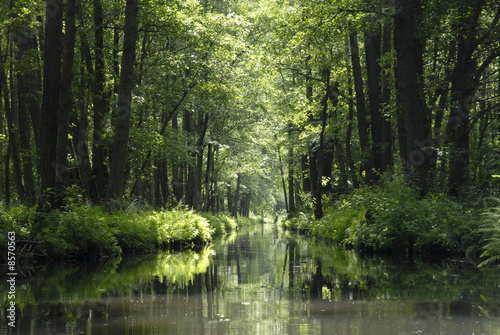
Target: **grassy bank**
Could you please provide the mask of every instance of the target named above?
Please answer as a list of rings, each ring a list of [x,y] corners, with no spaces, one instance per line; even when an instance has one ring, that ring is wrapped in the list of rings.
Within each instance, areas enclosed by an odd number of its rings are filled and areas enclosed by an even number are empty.
[[[484,208],[479,202],[464,204],[455,201],[441,194],[430,194],[424,199],[419,198],[414,188],[410,187],[402,178],[395,178],[382,181],[379,185],[359,189],[350,194],[329,202],[325,205],[324,217],[320,220],[314,220],[310,214],[300,213],[284,223],[287,228],[300,231],[316,237],[326,239],[348,248],[354,248],[363,251],[399,255],[405,257],[417,255],[431,258],[454,257],[469,257],[477,259],[484,252],[486,229],[494,229],[495,223],[487,220],[482,214]],[[490,246],[489,257],[500,251],[497,243]],[[496,236],[500,236],[498,227]]]
[[[0,208],[0,245],[7,246],[8,232],[15,232],[17,259],[34,260],[61,259],[69,260],[80,259],[98,259],[121,254],[148,252],[160,249],[195,247],[209,243],[215,236],[222,235],[235,229],[242,224],[248,224],[248,220],[237,220],[224,214],[199,214],[184,208],[178,208],[168,211],[128,210],[119,210],[109,213],[98,207],[75,205],[60,211],[53,211],[49,213],[38,213],[35,208],[21,206],[8,209]],[[1,259],[3,263],[7,260]]]

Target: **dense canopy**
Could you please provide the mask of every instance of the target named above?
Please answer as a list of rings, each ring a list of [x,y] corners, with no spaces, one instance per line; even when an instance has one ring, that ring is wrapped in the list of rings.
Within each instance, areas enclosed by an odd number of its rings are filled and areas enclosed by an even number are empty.
[[[276,0],[254,1],[210,0],[168,1],[138,0],[83,1],[71,0],[29,1],[17,0],[0,2],[0,133],[0,194],[5,203],[37,204],[42,211],[63,207],[68,196],[76,194],[95,204],[125,203],[134,198],[158,208],[173,208],[180,203],[198,211],[229,212],[236,216],[282,209],[292,214],[310,208],[318,219],[323,216],[323,202],[376,183],[385,176],[404,175],[421,197],[438,193],[459,199],[494,194],[498,188],[500,73],[500,6],[496,1],[438,0],[375,1],[345,0],[281,1]]]

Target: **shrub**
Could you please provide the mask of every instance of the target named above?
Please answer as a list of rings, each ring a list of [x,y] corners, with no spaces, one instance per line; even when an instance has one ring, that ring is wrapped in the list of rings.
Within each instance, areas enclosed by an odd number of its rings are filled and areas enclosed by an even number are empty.
[[[113,214],[110,223],[110,227],[114,228],[115,234],[118,244],[122,249],[124,253],[148,252],[154,250],[158,245],[158,231],[153,221],[148,218],[144,213],[138,212],[129,212],[118,211]]]
[[[44,215],[41,221],[34,232],[40,242],[39,248],[41,252],[51,258],[66,258],[71,259],[83,257],[93,259],[107,257],[121,253],[121,249],[115,236],[116,230],[110,224],[111,219],[110,215],[105,213],[98,207],[92,208],[84,206],[76,206],[68,211],[63,211],[55,210]]]
[[[473,253],[481,241],[482,234],[479,230],[480,222],[478,211],[464,206],[442,195],[430,195],[420,200],[416,191],[401,175],[382,178],[381,182],[377,185],[356,190],[350,194],[326,203],[323,218],[315,222],[310,216],[302,213],[296,218],[289,219],[284,226],[293,229],[310,232],[314,236],[331,240],[356,249],[383,252],[390,252],[402,254],[409,253],[431,256],[462,256]]]
[[[498,204],[490,209],[488,212],[484,213],[485,223],[481,228],[481,231],[485,233],[489,237],[486,239],[486,243],[483,247],[483,252],[481,255],[482,258],[486,258],[483,262],[479,264],[480,268],[494,263],[498,263],[500,259],[500,199],[494,199]]]
[[[221,236],[236,229],[238,225],[235,219],[225,214],[221,213],[216,215],[209,213],[201,213],[201,215],[209,221],[209,225],[213,228],[215,236]]]
[[[171,211],[154,212],[150,217],[158,232],[158,244],[163,247],[192,244],[199,245],[207,243],[211,240],[213,230],[209,225],[208,220],[190,210],[179,208],[177,208]]]

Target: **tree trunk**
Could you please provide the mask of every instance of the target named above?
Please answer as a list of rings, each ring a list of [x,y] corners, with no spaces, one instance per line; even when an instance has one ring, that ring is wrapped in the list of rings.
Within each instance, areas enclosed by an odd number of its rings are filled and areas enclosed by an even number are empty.
[[[404,127],[406,131],[406,155],[404,159],[414,184],[419,188],[421,195],[427,193],[427,175],[430,168],[432,151],[428,147],[431,143],[430,137],[431,133],[430,112],[424,100],[423,69],[423,62],[424,42],[417,30],[417,26],[422,10],[421,0],[408,0],[400,7],[395,20],[394,44],[397,56],[397,77],[398,99],[404,122]]]
[[[61,78],[62,38],[63,20],[63,0],[54,0],[46,3],[46,12],[44,46],[43,87],[43,93],[41,115],[40,147],[39,152],[40,159],[39,172],[41,180],[41,189],[43,193],[55,188],[56,184],[56,177],[54,166],[56,159],[58,114]],[[59,205],[50,203],[53,199],[49,196],[40,199],[43,203],[47,199],[51,207]]]
[[[286,188],[285,177],[283,167],[282,157],[281,154],[280,145],[281,144],[277,143],[277,150],[279,161],[280,173],[282,184],[284,197],[285,201],[285,205],[287,213],[290,213],[288,202],[287,190]]]
[[[20,154],[19,143],[19,124],[15,102],[16,98],[15,89],[13,83],[14,80],[13,71],[11,71],[10,78],[10,87],[14,96],[12,100],[9,99],[9,93],[7,89],[6,74],[2,71],[2,79],[4,90],[3,89],[4,101],[4,105],[7,122],[7,127],[9,136],[8,137],[9,152],[12,158],[14,174],[14,178],[16,189],[20,202],[24,202],[25,196],[24,187],[22,181],[22,174]]]
[[[288,179],[289,209],[289,213],[294,213],[295,211],[295,203],[294,180],[294,149],[293,144],[291,140],[291,134],[292,130],[291,128],[291,124],[289,124],[289,128],[288,131],[290,143],[289,156]]]
[[[377,173],[374,177],[376,180],[382,174],[390,168],[390,152],[391,143],[390,124],[381,113],[382,103],[389,103],[388,80],[384,78],[384,96],[382,96],[382,77],[385,77],[382,73],[380,62],[382,51],[382,31],[380,23],[374,32],[365,32],[365,47],[367,71],[367,77],[371,126],[372,147],[373,167]],[[385,28],[384,35],[384,53],[390,52],[390,39],[388,46],[387,36],[389,33]]]
[[[134,65],[136,54],[136,42],[138,38],[138,30],[137,19],[139,8],[138,0],[127,0],[125,14],[124,38],[120,80],[118,92],[118,101],[116,117],[116,126],[110,161],[110,173],[108,187],[106,194],[106,200],[116,199],[120,197],[123,193],[126,171],[126,164],[128,145],[131,115],[131,108],[132,92],[134,85]]]
[[[345,145],[346,151],[346,156],[347,164],[349,168],[352,182],[355,189],[359,188],[359,184],[357,176],[356,170],[352,156],[351,144],[353,123],[354,115],[354,105],[353,98],[354,94],[351,82],[352,82],[350,75],[348,81],[348,93],[350,98],[348,102],[348,123],[346,133]]]
[[[35,186],[33,166],[33,154],[31,136],[31,127],[29,117],[29,109],[33,107],[32,99],[36,98],[36,93],[31,91],[31,86],[28,82],[36,80],[35,72],[32,68],[36,68],[27,55],[31,53],[36,52],[33,41],[30,37],[31,30],[28,26],[29,22],[24,20],[20,31],[14,40],[17,50],[15,54],[17,63],[25,65],[16,72],[16,79],[11,78],[12,82],[16,82],[16,85],[11,85],[12,99],[16,100],[12,105],[14,111],[17,130],[15,134],[19,136],[19,153],[21,162],[22,174],[24,181],[24,202],[32,206],[35,202]]]
[[[343,192],[347,191],[348,187],[348,179],[346,166],[345,159],[341,143],[339,136],[339,129],[337,112],[338,104],[338,98],[337,94],[339,83],[335,81],[335,86],[330,95],[330,100],[332,107],[331,117],[333,121],[333,140],[334,150],[337,157],[340,174],[340,191]]]
[[[65,33],[63,42],[62,74],[61,81],[59,109],[58,115],[57,136],[56,167],[56,188],[59,189],[70,184],[70,167],[67,159],[68,154],[72,152],[68,139],[70,115],[73,109],[73,97],[72,88],[73,76],[74,52],[76,36],[76,26],[75,22],[76,0],[67,0],[65,11]]]
[[[392,156],[392,149],[394,145],[392,130],[392,126],[390,120],[391,116],[387,113],[382,113],[381,117],[382,137],[382,148],[381,148],[383,160],[382,164],[383,168],[383,172],[392,168],[394,163]],[[389,107],[391,94],[390,85],[390,73],[392,73],[391,65],[387,65],[382,69],[381,78],[382,82],[381,103],[381,108],[386,111]],[[392,47],[392,33],[390,21],[388,17],[383,24],[382,49],[382,57],[386,57],[391,53]]]
[[[362,164],[362,170],[365,171],[367,183],[371,183],[374,179],[374,175],[372,171],[372,167],[369,160],[370,156],[369,128],[368,127],[366,110],[363,80],[360,62],[360,55],[357,37],[357,34],[354,30],[350,35],[351,60],[356,96],[356,105],[358,117],[358,128],[361,150],[363,155]]]
[[[469,182],[470,178],[469,171],[470,155],[469,131],[471,102],[476,90],[475,81],[475,76],[477,63],[473,56],[477,46],[476,39],[476,32],[480,15],[484,4],[484,0],[480,0],[470,4],[461,4],[459,8],[459,14],[461,18],[458,34],[457,53],[456,62],[452,73],[451,88],[451,108],[446,131],[448,140],[451,144],[452,150],[450,157],[450,163],[449,186],[448,194],[452,196],[459,196],[461,187]]]
[[[183,170],[182,165],[184,164],[180,161],[180,157],[175,157],[172,163],[172,184],[174,200],[176,204],[182,201],[184,194],[183,190],[184,190]],[[178,131],[178,121],[176,115],[172,119],[172,128],[174,132]]]
[[[87,116],[87,107],[85,103],[85,89],[86,85],[85,70],[84,62],[85,58],[82,51],[81,58],[80,76],[79,99],[80,103],[78,107],[79,111],[79,116],[76,120],[73,138],[73,146],[78,167],[78,170],[84,192],[84,196],[88,199],[92,199],[90,195],[90,177],[91,173],[90,158],[87,142],[88,131]],[[85,42],[81,41],[81,50],[84,50],[83,43]]]
[[[108,100],[105,91],[105,74],[104,51],[104,36],[102,0],[96,0],[93,4],[94,8],[93,15],[95,29],[94,34],[96,48],[94,52],[94,70],[92,67],[90,49],[88,49],[87,56],[87,66],[89,73],[93,74],[92,93],[93,105],[94,109],[93,120],[94,125],[93,129],[92,148],[91,195],[93,202],[97,203],[102,200],[105,195],[106,189],[107,168],[105,164],[106,154],[106,150],[103,142],[105,130],[104,128],[105,116],[108,111]]]
[[[205,179],[205,187],[204,206],[203,210],[206,212],[210,211],[211,199],[213,196],[213,194],[211,194],[211,190],[214,160],[214,153],[213,146],[210,142],[208,145],[207,154],[207,165]]]
[[[236,189],[234,193],[234,197],[232,201],[232,204],[231,215],[236,218],[238,215],[238,213],[240,198],[241,179],[242,177],[240,173],[239,172],[237,175],[237,180]]]

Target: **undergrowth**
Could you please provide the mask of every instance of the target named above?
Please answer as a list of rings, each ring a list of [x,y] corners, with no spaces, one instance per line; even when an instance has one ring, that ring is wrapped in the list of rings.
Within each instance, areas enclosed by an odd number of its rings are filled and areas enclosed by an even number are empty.
[[[323,218],[315,221],[310,214],[302,213],[286,222],[285,227],[305,232],[315,237],[330,240],[345,247],[371,252],[395,254],[402,256],[417,255],[431,258],[454,257],[468,257],[479,258],[485,231],[480,229],[484,222],[480,215],[480,209],[464,205],[452,200],[443,194],[430,194],[421,200],[415,190],[401,177],[395,176],[391,178],[385,178],[377,185],[356,190],[352,193],[330,202],[325,205]]]
[[[15,232],[17,257],[24,260],[53,259],[98,259],[123,254],[150,252],[159,249],[167,249],[200,246],[208,243],[216,236],[223,235],[245,224],[245,220],[235,219],[223,214],[214,215],[206,213],[200,214],[182,207],[167,211],[159,211],[145,210],[137,206],[128,207],[124,209],[116,209],[110,214],[101,207],[81,204],[72,204],[61,210],[56,210],[46,213],[37,212],[36,207],[21,206],[8,208],[0,207],[0,245],[7,245],[8,232]],[[2,254],[0,262],[6,262],[6,255]]]

